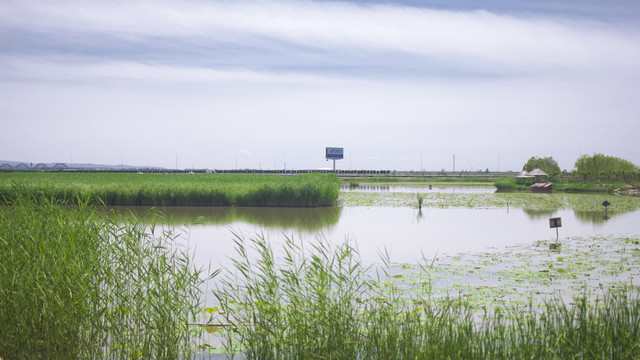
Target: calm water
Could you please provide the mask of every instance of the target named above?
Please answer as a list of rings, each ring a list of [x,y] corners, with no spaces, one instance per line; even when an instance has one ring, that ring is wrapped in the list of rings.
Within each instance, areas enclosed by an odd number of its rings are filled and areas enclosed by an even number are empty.
[[[532,243],[539,240],[551,241],[556,239],[556,231],[549,228],[549,217],[562,217],[562,226],[559,230],[559,239],[576,236],[611,235],[640,236],[640,211],[617,214],[604,221],[604,212],[575,212],[571,210],[562,210],[551,212],[528,212],[519,208],[483,209],[453,208],[426,208],[421,211],[407,207],[345,207],[323,208],[250,208],[200,207],[174,207],[163,209],[174,224],[187,224],[177,226],[184,233],[190,247],[195,248],[196,262],[203,264],[211,263],[215,267],[229,263],[229,257],[235,256],[233,231],[247,238],[263,236],[277,246],[287,236],[307,242],[322,237],[334,243],[349,241],[357,246],[364,262],[378,262],[380,252],[387,251],[394,262],[406,262],[414,264],[423,257],[432,258],[436,255],[470,252],[501,250],[506,246],[525,243]],[[493,191],[492,188],[442,188],[437,191]],[[144,209],[122,208],[118,210],[140,212]],[[392,191],[402,191],[393,186]],[[360,189],[356,191],[373,191]]]

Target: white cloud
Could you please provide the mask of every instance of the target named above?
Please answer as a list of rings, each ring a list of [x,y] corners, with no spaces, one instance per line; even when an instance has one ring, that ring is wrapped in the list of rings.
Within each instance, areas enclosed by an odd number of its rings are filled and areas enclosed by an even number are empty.
[[[0,51],[0,97],[6,100],[0,111],[3,127],[16,135],[0,144],[0,152],[16,158],[43,156],[65,158],[74,153],[76,161],[99,162],[118,163],[122,152],[128,163],[174,167],[175,155],[192,166],[234,168],[236,152],[241,166],[270,168],[287,160],[288,167],[326,167],[321,154],[325,145],[344,146],[355,168],[415,169],[419,151],[423,151],[425,166],[431,169],[449,168],[452,153],[458,154],[459,168],[496,168],[497,151],[501,152],[501,168],[517,170],[530,155],[556,156],[563,168],[570,168],[580,152],[611,152],[640,164],[640,153],[634,148],[640,110],[640,45],[638,31],[595,22],[493,14],[485,11],[463,12],[420,9],[389,5],[365,6],[352,4],[303,1],[75,1],[6,1],[0,4],[0,46],[16,31],[31,31],[40,42],[13,44],[12,50]],[[201,61],[193,61],[192,47],[205,49]],[[149,51],[132,54],[128,50],[137,46]],[[109,46],[98,42],[109,33]]]
[[[204,42],[249,43],[257,39],[288,42],[303,46],[337,52],[352,51],[410,54],[470,68],[529,72],[548,69],[557,70],[615,68],[635,69],[640,56],[640,37],[638,32],[618,31],[602,24],[559,19],[519,18],[480,11],[470,12],[441,11],[388,5],[364,6],[347,3],[316,3],[308,1],[138,1],[67,1],[11,1],[3,6],[2,21],[5,25],[47,31],[52,29],[76,32],[105,32],[122,37],[194,37]]]

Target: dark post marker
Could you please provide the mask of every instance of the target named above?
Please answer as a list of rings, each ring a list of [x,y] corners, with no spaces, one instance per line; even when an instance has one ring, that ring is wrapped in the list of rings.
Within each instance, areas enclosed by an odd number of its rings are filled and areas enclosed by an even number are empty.
[[[556,243],[558,240],[558,228],[561,227],[562,227],[562,222],[560,217],[555,217],[557,218],[550,218],[549,220],[550,228],[555,228],[556,230],[557,237],[556,238]]]
[[[609,216],[608,218],[608,206],[611,205],[606,199],[602,204],[605,208],[605,215],[604,219],[607,220],[608,220]]]

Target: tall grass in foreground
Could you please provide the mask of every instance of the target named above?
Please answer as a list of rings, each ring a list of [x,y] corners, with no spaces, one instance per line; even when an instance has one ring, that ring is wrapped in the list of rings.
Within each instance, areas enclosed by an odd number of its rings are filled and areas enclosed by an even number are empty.
[[[91,358],[128,359],[174,359],[189,354],[191,338],[188,322],[200,308],[199,304],[201,279],[185,252],[176,250],[170,232],[152,236],[145,233],[145,228],[133,220],[117,219],[100,215],[82,199],[73,207],[42,197],[37,199],[23,192],[8,205],[0,206],[0,359],[87,359]]]
[[[222,309],[220,315],[228,324],[226,338],[227,351],[231,354],[241,351],[246,359],[568,359],[637,359],[640,355],[640,300],[637,292],[606,292],[594,302],[584,297],[574,299],[574,304],[566,305],[560,296],[550,299],[542,307],[492,307],[479,314],[462,297],[431,298],[427,280],[423,292],[407,294],[397,286],[380,286],[390,278],[383,268],[381,275],[362,267],[355,249],[346,244],[333,248],[320,240],[308,249],[289,239],[283,244],[283,257],[276,257],[270,245],[260,238],[249,241],[236,237],[238,256],[234,261],[234,268],[214,293]],[[422,268],[428,275],[428,265]]]

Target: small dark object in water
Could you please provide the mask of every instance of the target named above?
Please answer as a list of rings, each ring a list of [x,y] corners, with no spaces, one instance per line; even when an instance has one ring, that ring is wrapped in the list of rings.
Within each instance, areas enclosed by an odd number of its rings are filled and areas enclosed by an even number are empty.
[[[552,250],[556,250],[560,249],[561,244],[556,242],[557,243],[553,243],[549,244],[549,249]]]
[[[606,199],[602,204],[605,208],[605,216],[603,218],[604,220],[608,220],[609,219],[608,212],[608,206],[611,205]]]

